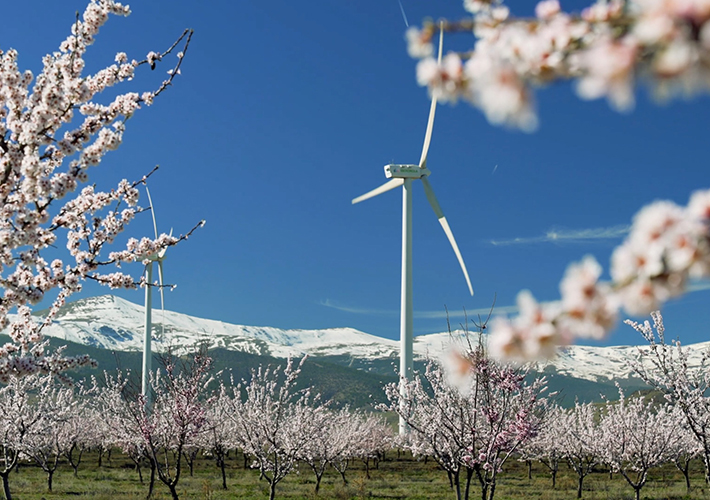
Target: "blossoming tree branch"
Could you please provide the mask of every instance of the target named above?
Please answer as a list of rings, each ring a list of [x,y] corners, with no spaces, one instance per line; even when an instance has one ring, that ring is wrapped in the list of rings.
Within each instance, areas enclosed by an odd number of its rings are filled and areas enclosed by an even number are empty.
[[[537,4],[534,18],[515,18],[500,0],[464,0],[464,6],[473,17],[457,22],[425,23],[422,28],[410,28],[407,33],[409,55],[421,59],[417,66],[417,80],[441,101],[465,100],[483,111],[490,123],[532,131],[538,126],[533,89],[555,81],[572,80],[578,95],[584,99],[606,98],[613,109],[624,111],[633,108],[635,83],[646,83],[659,100],[695,95],[710,89],[710,0],[600,0],[577,15],[562,12],[558,0],[544,0]],[[558,345],[566,345],[577,337],[603,338],[615,325],[621,309],[632,315],[649,314],[667,300],[685,293],[690,280],[710,278],[710,189],[693,193],[685,207],[668,201],[656,201],[636,213],[629,236],[611,255],[610,283],[601,281],[602,268],[591,255],[569,267],[560,285],[561,301],[539,304],[527,290],[518,295],[519,315],[513,319],[497,318],[491,325],[489,346],[492,354],[505,359],[523,361],[554,356]],[[448,53],[439,66],[433,56],[432,37],[440,30],[451,32],[472,32],[476,41],[470,53]]]
[[[59,46],[58,50],[43,57],[43,70],[37,75],[19,69],[17,52],[12,49],[0,51],[0,289],[0,328],[8,330],[12,340],[0,348],[0,383],[12,377],[40,372],[58,374],[69,368],[94,363],[87,357],[67,357],[48,351],[42,333],[69,295],[81,289],[82,281],[90,279],[114,288],[132,288],[155,285],[114,269],[124,263],[144,261],[161,250],[188,237],[192,231],[178,237],[163,234],[154,239],[129,239],[125,248],[109,252],[108,248],[136,215],[147,208],[138,207],[138,186],[146,181],[148,175],[135,181],[122,180],[114,189],[102,192],[88,182],[91,168],[99,165],[107,153],[118,148],[128,119],[140,108],[152,104],[153,100],[169,87],[179,71],[192,34],[188,29],[165,52],[151,52],[142,60],[129,59],[125,52],[116,54],[114,63],[93,74],[86,74],[84,56],[110,15],[128,16],[128,7],[112,0],[93,0],[71,26],[70,34]],[[95,100],[103,91],[135,77],[141,67],[152,68],[169,56],[174,56],[175,62],[162,84],[141,94],[130,92],[117,95],[106,105]],[[45,298],[53,300],[47,316],[40,321],[32,317],[30,308]],[[45,258],[65,236],[68,255],[66,260]]]

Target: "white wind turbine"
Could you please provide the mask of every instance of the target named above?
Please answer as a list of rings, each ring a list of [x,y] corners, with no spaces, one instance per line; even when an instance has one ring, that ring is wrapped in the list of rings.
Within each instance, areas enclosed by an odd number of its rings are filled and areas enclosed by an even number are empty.
[[[148,262],[146,265],[145,274],[147,286],[145,292],[145,320],[144,343],[142,370],[142,395],[144,396],[147,408],[151,406],[150,380],[150,374],[152,367],[152,304],[153,262],[158,262],[159,287],[161,298],[161,307],[164,309],[163,270],[163,262],[167,248],[164,248],[148,258]],[[146,192],[150,204],[155,236],[157,240],[158,234],[154,207],[147,184],[146,186]]]
[[[428,179],[430,172],[426,167],[427,154],[430,145],[437,100],[436,92],[434,92],[432,98],[423,148],[419,164],[391,164],[384,167],[386,177],[391,179],[379,187],[352,200],[353,205],[403,185],[402,253],[401,307],[400,322],[400,380],[403,382],[411,378],[413,362],[413,298],[412,275],[412,181],[418,179],[422,181],[426,196],[439,221],[455,253],[464,275],[471,295],[473,295],[472,285],[464,262],[452,232],[435,195]],[[441,64],[443,39],[443,30],[440,30],[438,57],[438,63]],[[400,435],[406,433],[406,423],[400,417],[399,428]],[[402,383],[400,390],[405,387]]]

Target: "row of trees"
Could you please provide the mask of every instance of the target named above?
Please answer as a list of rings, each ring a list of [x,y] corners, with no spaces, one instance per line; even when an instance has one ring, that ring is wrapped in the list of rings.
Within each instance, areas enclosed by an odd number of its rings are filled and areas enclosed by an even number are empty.
[[[620,400],[602,405],[576,403],[572,409],[563,409],[545,393],[545,378],[535,378],[527,369],[497,362],[486,355],[483,336],[479,335],[479,343],[445,367],[433,362],[401,392],[395,383],[385,388],[390,403],[379,408],[398,413],[408,424],[410,432],[400,444],[417,456],[432,457],[447,474],[458,499],[468,499],[473,477],[479,483],[482,500],[493,500],[497,476],[511,457],[540,462],[549,468],[554,488],[560,463],[567,463],[578,476],[578,498],[582,496],[584,478],[600,464],[622,475],[633,489],[637,499],[646,483],[650,469],[672,461],[685,477],[686,485],[690,489],[689,464],[694,457],[702,457],[708,483],[710,456],[710,372],[705,368],[710,352],[704,352],[700,365],[694,367],[689,361],[690,351],[678,342],[666,343],[662,316],[656,312],[653,316],[653,324],[628,322],[649,342],[648,347],[640,347],[636,358],[627,360],[633,371],[658,393],[660,401],[629,398],[619,388]]]
[[[142,467],[149,467],[148,497],[152,494],[156,478],[167,486],[173,498],[178,498],[177,485],[186,467],[191,469],[198,452],[214,457],[226,489],[225,459],[230,450],[240,449],[268,484],[272,500],[278,484],[300,463],[314,472],[316,493],[327,466],[337,471],[345,483],[348,464],[360,459],[367,467],[393,446],[409,449],[416,456],[433,458],[447,474],[457,498],[469,499],[473,479],[479,484],[482,500],[493,500],[498,476],[509,459],[537,460],[549,468],[554,488],[560,463],[567,463],[578,475],[578,498],[582,495],[584,479],[595,467],[605,466],[625,477],[639,499],[650,469],[672,461],[684,475],[689,488],[689,461],[700,455],[707,468],[710,410],[707,393],[710,376],[703,363],[693,369],[688,350],[677,342],[666,344],[662,316],[653,314],[654,323],[630,323],[650,342],[629,365],[664,397],[660,402],[627,397],[620,391],[620,401],[598,405],[577,403],[572,409],[561,409],[546,392],[546,381],[524,369],[489,359],[482,337],[445,367],[430,361],[425,371],[401,388],[395,383],[384,387],[389,403],[378,408],[401,415],[410,431],[395,441],[390,426],[380,417],[350,410],[333,408],[308,389],[298,389],[297,380],[305,359],[297,364],[290,359],[284,368],[262,367],[253,371],[251,377],[238,383],[223,374],[212,374],[212,359],[201,350],[184,359],[166,356],[152,383],[153,396],[151,404],[134,390],[129,377],[119,373],[83,385],[65,386],[45,374],[16,377],[0,389],[0,406],[6,415],[0,422],[0,470],[5,498],[11,500],[9,477],[21,458],[30,459],[46,472],[49,490],[60,459],[67,461],[77,472],[84,451],[119,449],[134,461],[142,481]]]
[[[612,472],[620,473],[634,490],[636,499],[640,499],[640,492],[647,482],[649,470],[667,463],[674,463],[684,476],[688,490],[690,489],[689,462],[700,454],[700,448],[685,422],[681,409],[668,403],[660,404],[652,400],[647,401],[640,397],[628,398],[620,390],[620,400],[603,405],[579,404],[568,410],[555,406],[550,407],[537,435],[520,449],[522,459],[529,461],[539,461],[549,469],[554,489],[560,464],[566,462],[578,477],[577,497],[582,498],[584,478],[598,466],[604,465]]]
[[[61,460],[66,460],[77,472],[84,451],[119,449],[133,460],[142,482],[142,467],[149,467],[148,496],[152,494],[156,478],[167,486],[173,498],[177,499],[179,478],[201,452],[213,456],[222,473],[222,485],[226,489],[225,457],[229,451],[240,449],[270,486],[270,497],[274,498],[277,484],[300,463],[310,467],[316,476],[316,492],[327,466],[332,466],[346,482],[346,469],[352,460],[362,460],[367,464],[391,446],[392,430],[381,418],[347,409],[332,409],[307,389],[296,389],[295,385],[301,366],[289,361],[285,368],[261,368],[253,372],[250,380],[235,384],[216,381],[210,371],[212,360],[201,351],[186,359],[163,357],[163,366],[152,381],[154,400],[150,404],[135,391],[124,374],[106,375],[104,380],[95,379],[86,386],[62,386],[46,376],[36,375],[13,379],[0,389],[0,406],[6,416],[0,420],[0,470],[5,498],[11,500],[10,473],[22,458],[32,460],[47,473],[47,488],[52,489],[52,478]]]

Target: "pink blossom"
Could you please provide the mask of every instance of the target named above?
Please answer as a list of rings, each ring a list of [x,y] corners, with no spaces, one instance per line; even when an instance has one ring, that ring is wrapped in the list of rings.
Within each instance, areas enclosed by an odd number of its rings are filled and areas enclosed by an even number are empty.
[[[558,0],[543,0],[536,5],[535,12],[537,18],[542,19],[548,20],[560,12],[560,5]]]
[[[634,83],[634,70],[638,51],[638,47],[632,39],[628,38],[618,41],[607,38],[597,43],[589,49],[579,54],[577,64],[583,74],[577,85],[577,92],[583,99],[595,99],[603,96],[607,97],[612,107],[620,111],[626,111],[633,107],[634,103],[633,87]]]

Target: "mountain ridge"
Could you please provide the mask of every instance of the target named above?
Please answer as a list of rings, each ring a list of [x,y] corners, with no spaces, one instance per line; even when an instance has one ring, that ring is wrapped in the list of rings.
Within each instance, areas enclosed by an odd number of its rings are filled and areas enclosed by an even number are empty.
[[[236,325],[217,320],[198,318],[177,312],[153,310],[153,349],[158,352],[178,352],[202,342],[208,342],[210,347],[278,358],[295,357],[305,355],[332,360],[338,364],[354,366],[365,371],[393,372],[392,366],[399,358],[399,342],[379,337],[351,328],[333,328],[312,330]],[[118,351],[141,351],[143,346],[144,307],[113,295],[103,295],[78,300],[62,306],[50,327],[44,330],[45,335],[71,342]],[[640,346],[613,346],[607,347],[571,346],[566,348],[552,361],[538,365],[538,372],[553,373],[593,382],[608,382],[632,377],[632,373],[627,360],[636,356]],[[429,357],[444,359],[455,344],[465,342],[465,332],[457,331],[422,335],[414,338],[414,358],[421,362]],[[699,366],[702,352],[710,347],[710,342],[688,345],[691,350],[690,363]],[[37,315],[47,314],[38,310]]]

